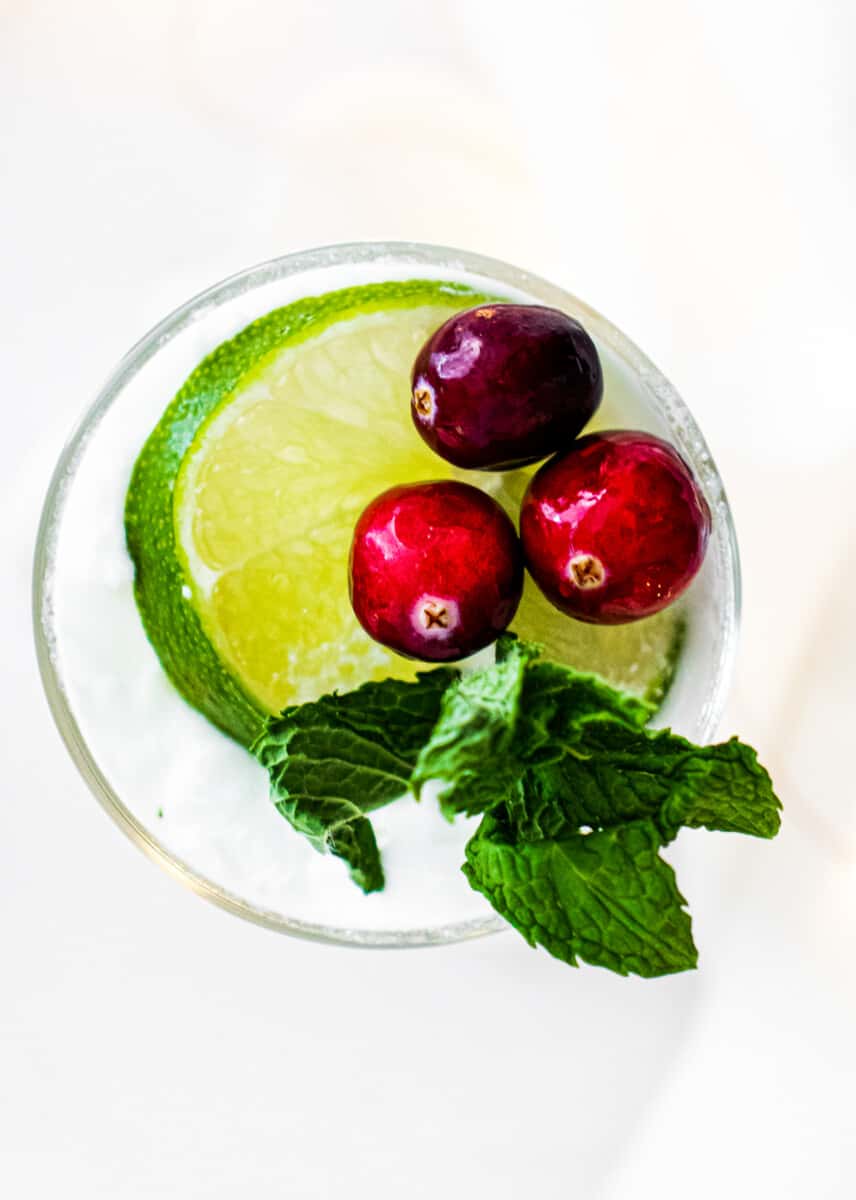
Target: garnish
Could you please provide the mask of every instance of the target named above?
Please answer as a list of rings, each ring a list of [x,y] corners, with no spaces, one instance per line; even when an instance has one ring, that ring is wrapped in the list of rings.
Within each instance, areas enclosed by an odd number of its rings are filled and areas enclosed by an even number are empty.
[[[613,431],[588,435],[543,465],[532,479],[521,505],[520,530],[527,567],[544,595],[559,610],[582,621],[608,625],[631,622],[663,610],[684,592],[703,564],[711,528],[711,513],[703,492],[686,463],[671,445],[649,434],[631,431]]]
[[[271,721],[253,751],[271,773],[273,799],[282,813],[317,846],[347,859],[356,881],[367,891],[384,886],[380,858],[367,814],[430,781],[440,781],[440,805],[447,816],[484,814],[467,848],[464,871],[470,883],[528,940],[574,966],[580,959],[626,974],[653,976],[694,967],[697,959],[688,916],[671,867],[658,854],[684,826],[745,833],[769,839],[779,830],[781,806],[753,750],[736,739],[702,748],[673,733],[644,728],[652,706],[617,691],[597,678],[541,658],[539,648],[507,635],[498,642],[496,663],[463,676],[448,668],[424,673],[412,684],[391,680],[288,710]]]
[[[671,732],[646,727],[674,677],[686,622],[682,611],[650,625],[684,590],[702,565],[712,522],[704,491],[673,447],[647,434],[621,431],[575,439],[600,404],[604,381],[595,343],[578,322],[553,308],[499,303],[460,285],[418,280],[346,290],[297,302],[256,322],[204,360],[180,391],[137,459],[126,503],[126,531],[141,616],[168,675],[190,703],[251,750],[268,772],[276,809],[317,849],[340,857],[363,892],[381,891],[385,875],[369,814],[430,782],[446,818],[481,816],[462,868],[471,886],[529,941],[574,966],[581,960],[625,974],[657,976],[696,966],[690,919],[670,865],[659,854],[685,826],[771,837],[779,830],[781,806],[753,750],[736,739],[702,748]],[[639,697],[545,657],[541,646],[505,632],[515,615],[520,633],[549,639],[554,656],[602,671],[639,691]],[[412,365],[411,414],[422,441],[394,415],[400,386],[429,322],[443,319]],[[462,674],[447,667],[419,674],[411,660],[453,662],[497,642],[494,664]],[[481,489],[448,478],[449,465],[499,472],[536,462],[555,454],[536,474],[481,475]],[[636,622],[645,629],[602,642],[580,629]],[[299,698],[368,679],[360,688],[301,704]],[[425,445],[442,458],[440,481],[423,482],[438,470]],[[522,597],[524,562],[537,585]],[[350,540],[349,608],[343,563]],[[520,517],[520,540],[508,514]]]
[[[580,323],[565,313],[546,306],[498,303],[471,308],[448,319],[427,341],[416,357],[411,379],[411,414],[415,427],[426,443],[443,459],[461,468],[500,470],[532,463],[571,444],[596,411],[603,393],[603,374],[595,343]]]
[[[523,561],[518,537],[510,518],[490,495],[474,486],[454,480],[405,485],[388,489],[369,504],[356,523],[350,553],[349,574],[350,596],[355,615],[372,639],[402,655],[430,662],[451,662],[467,657],[491,643],[507,628],[517,609],[523,589]]]

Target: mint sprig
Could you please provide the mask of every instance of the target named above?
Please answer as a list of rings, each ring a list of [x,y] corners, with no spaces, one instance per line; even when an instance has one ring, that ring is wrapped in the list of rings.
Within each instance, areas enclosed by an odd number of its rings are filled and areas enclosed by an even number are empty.
[[[779,830],[781,808],[769,778],[752,749],[736,740],[702,748],[671,732],[645,729],[648,706],[617,692],[598,679],[538,658],[533,649],[506,637],[498,644],[498,664],[451,686],[432,736],[421,751],[414,776],[417,785],[434,776],[441,781],[440,802],[445,813],[487,813],[466,850],[465,876],[524,937],[573,965],[580,959],[624,973],[658,975],[695,966],[696,957],[687,916],[671,870],[658,853],[685,825],[771,837]],[[507,714],[507,728],[485,727],[483,695],[490,695],[492,714]],[[457,763],[479,762],[490,763],[489,779],[470,769],[454,770]],[[505,680],[505,705],[496,689]],[[507,667],[517,663],[522,680]]]
[[[269,718],[251,750],[270,774],[272,800],[281,814],[319,850],[331,852],[348,863],[352,878],[366,893],[384,888],[384,878],[380,855],[367,814],[405,794],[420,750],[438,719],[443,695],[459,673],[443,668],[422,674],[412,683],[393,680],[366,684],[349,694],[324,696],[317,701],[287,708],[276,718]]]
[[[778,831],[780,806],[767,772],[759,764],[754,750],[734,738],[725,743],[701,748],[671,732],[644,728],[651,711],[645,703],[619,693],[597,678],[537,657],[537,649],[506,636],[499,644],[497,664],[450,685],[443,702],[440,717],[427,743],[421,749],[413,777],[415,787],[433,778],[441,781],[440,803],[447,815],[481,813],[504,802],[520,836],[529,841],[558,836],[581,827],[604,828],[639,819],[654,819],[665,845],[685,826],[771,837]],[[489,696],[491,720],[485,720],[485,696]]]
[[[284,816],[318,848],[332,851],[349,863],[353,879],[367,892],[383,887],[383,869],[368,814],[411,790],[418,794],[425,783],[438,780],[441,810],[448,816],[482,814],[481,824],[466,848],[465,876],[526,939],[574,966],[580,959],[625,974],[660,975],[694,967],[697,959],[689,918],[671,868],[658,853],[685,826],[771,837],[779,830],[781,806],[753,750],[736,739],[702,748],[673,733],[645,728],[652,707],[612,688],[602,680],[541,658],[539,648],[506,635],[497,644],[496,663],[463,676],[446,668],[424,673],[411,683],[389,680],[292,708],[268,723],[253,751],[270,772],[273,800]]]

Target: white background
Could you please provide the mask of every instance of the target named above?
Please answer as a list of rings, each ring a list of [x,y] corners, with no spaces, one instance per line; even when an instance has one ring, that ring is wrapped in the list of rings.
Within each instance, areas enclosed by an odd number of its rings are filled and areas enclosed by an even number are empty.
[[[0,817],[0,1191],[11,1197],[468,1197],[515,1198],[852,1197],[856,1188],[856,799],[852,768],[856,593],[856,405],[851,370],[856,312],[855,10],[849,0],[572,2],[205,0],[129,3],[6,0],[0,7],[0,157],[2,386],[0,724],[4,763]],[[706,432],[732,496],[743,552],[747,600],[738,680],[724,729],[754,740],[781,787],[787,819],[777,843],[690,834],[681,869],[703,961],[699,973],[648,983],[562,967],[510,935],[440,950],[402,953],[351,952],[288,941],[211,909],[154,868],[111,826],[76,775],[52,726],[36,675],[28,608],[30,559],[41,496],[68,429],[119,355],[164,313],[204,286],[252,262],[311,244],[374,237],[444,241],[518,262],[577,292],[629,333],[680,388]]]

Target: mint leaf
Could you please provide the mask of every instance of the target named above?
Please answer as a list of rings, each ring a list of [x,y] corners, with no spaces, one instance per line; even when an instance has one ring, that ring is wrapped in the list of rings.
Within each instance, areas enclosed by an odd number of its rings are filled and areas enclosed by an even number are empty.
[[[482,813],[502,801],[523,841],[562,837],[583,827],[602,828],[649,817],[657,822],[664,843],[673,839],[682,825],[771,837],[778,831],[780,806],[770,779],[751,748],[734,739],[716,746],[698,747],[674,733],[643,728],[652,710],[646,703],[620,693],[596,677],[538,658],[538,648],[506,637],[498,645],[497,664],[469,675],[448,690],[437,725],[419,756],[413,782],[416,787],[431,779],[442,780],[441,805],[446,815]]]
[[[538,648],[505,635],[497,645],[497,662],[490,667],[470,673],[449,687],[443,699],[439,718],[430,737],[421,749],[411,783],[417,795],[422,785],[431,780],[442,780],[446,786],[439,796],[441,809],[450,820],[459,812],[470,814],[483,811],[516,786],[517,771],[509,747],[517,721],[526,668],[539,652]]]
[[[781,826],[781,803],[774,791],[769,772],[758,762],[757,753],[753,748],[733,737],[728,742],[700,749],[686,742],[687,752],[683,758],[676,754],[677,761],[673,769],[673,777],[680,780],[660,814],[660,825],[673,838],[681,826],[728,832],[735,832],[769,839],[775,837]],[[673,743],[685,741],[670,734]]]
[[[442,811],[450,818],[459,813],[474,815],[519,792],[526,767],[520,755],[525,747],[527,763],[548,763],[563,754],[565,743],[578,740],[577,726],[584,718],[611,716],[636,728],[644,724],[654,710],[648,704],[620,693],[602,681],[551,662],[539,661],[540,647],[505,634],[497,644],[497,663],[465,676],[447,692],[438,723],[419,756],[412,782],[415,791],[430,780],[440,780],[443,786],[439,796]]]
[[[420,674],[415,682],[388,681],[367,684],[349,694],[325,696],[315,702],[286,708],[279,717],[269,718],[251,750],[270,774],[271,796],[280,813],[319,850],[330,852],[348,862],[353,880],[366,892],[383,889],[384,875],[372,827],[367,814],[406,793],[417,757],[438,718],[443,694],[459,674],[449,668]]]
[[[575,740],[583,723],[589,720],[611,719],[634,729],[642,729],[656,710],[646,702],[617,690],[596,676],[579,672],[570,667],[538,659],[527,672],[521,699],[522,720],[521,728],[531,759],[537,756],[540,761],[547,761],[561,754],[562,743]]]
[[[700,747],[669,731],[631,730],[611,720],[584,721],[578,740],[550,765],[536,767],[527,796],[526,820],[531,826],[524,836],[556,835],[557,810],[561,810],[563,826],[609,826],[646,816],[655,819],[664,842],[672,840],[683,825],[771,838],[779,831],[781,805],[774,792],[769,774],[758,762],[755,751],[734,738],[725,743]],[[524,833],[524,819],[520,814],[517,827]]]
[[[589,834],[578,833],[533,843],[515,843],[501,815],[487,814],[467,847],[464,871],[470,883],[533,945],[540,944],[556,957],[576,967],[578,959],[621,973],[652,977],[696,967],[697,957],[683,895],[678,891],[672,868],[659,856],[660,834],[653,822],[644,820]]]
[[[584,826],[603,828],[646,817],[654,818],[664,843],[673,840],[683,825],[771,838],[779,831],[781,806],[766,770],[758,762],[754,750],[735,739],[718,745],[699,747],[668,731],[633,730],[608,718],[583,721],[553,760],[529,762],[526,746],[519,746],[520,786],[506,796],[509,814],[519,837],[527,841],[560,836]]]

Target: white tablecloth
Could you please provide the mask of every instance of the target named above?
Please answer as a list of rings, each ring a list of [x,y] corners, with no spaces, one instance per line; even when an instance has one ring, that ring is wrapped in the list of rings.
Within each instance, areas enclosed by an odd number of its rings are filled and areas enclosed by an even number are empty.
[[[0,527],[3,536],[0,865],[3,965],[0,999],[0,1188],[11,1197],[428,1197],[565,1198],[851,1197],[855,1192],[856,802],[852,765],[856,584],[856,415],[851,366],[855,320],[854,6],[843,0],[546,3],[247,0],[6,2],[0,15],[3,415]],[[250,263],[305,245],[384,236],[462,245],[531,267],[585,297],[637,340],[683,392],[706,432],[733,498],[745,564],[745,621],[737,683],[724,729],[754,740],[781,787],[787,818],[778,842],[687,834],[681,839],[681,882],[692,903],[703,969],[650,984],[561,966],[509,935],[429,952],[351,952],[293,942],[245,925],[202,903],[152,867],[104,818],[64,753],[40,692],[29,630],[29,565],[40,501],[61,442],[115,359],[158,318],[201,287]]]

